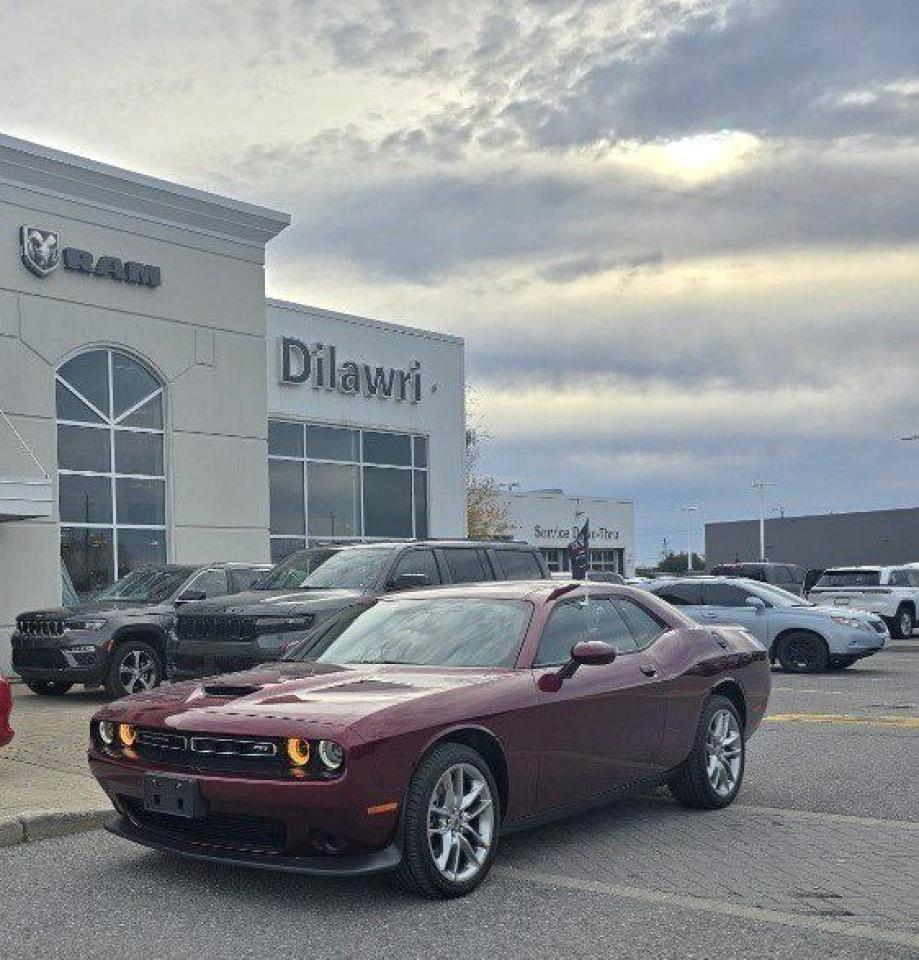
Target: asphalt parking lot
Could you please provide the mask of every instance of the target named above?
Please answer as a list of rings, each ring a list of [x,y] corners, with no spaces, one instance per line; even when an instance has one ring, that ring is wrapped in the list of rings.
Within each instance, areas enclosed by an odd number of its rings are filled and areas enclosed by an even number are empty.
[[[890,650],[849,670],[794,677],[776,670],[769,718],[751,743],[746,779],[739,801],[725,812],[685,812],[659,793],[621,803],[579,818],[505,839],[490,880],[463,902],[431,903],[406,896],[380,880],[322,881],[182,861],[132,846],[95,832],[0,851],[0,890],[6,957],[231,957],[476,957],[508,952],[520,957],[849,958],[919,956],[919,641],[915,650]]]

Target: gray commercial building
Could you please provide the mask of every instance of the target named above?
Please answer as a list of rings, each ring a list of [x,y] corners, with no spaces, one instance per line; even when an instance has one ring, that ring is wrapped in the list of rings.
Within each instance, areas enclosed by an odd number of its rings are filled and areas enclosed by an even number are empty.
[[[898,509],[775,518],[765,520],[766,557],[772,561],[795,563],[810,568],[824,568],[842,565],[869,564],[894,564],[919,561],[919,508]],[[705,553],[707,566],[739,560],[756,560],[759,555],[759,520],[742,521],[705,524]]]

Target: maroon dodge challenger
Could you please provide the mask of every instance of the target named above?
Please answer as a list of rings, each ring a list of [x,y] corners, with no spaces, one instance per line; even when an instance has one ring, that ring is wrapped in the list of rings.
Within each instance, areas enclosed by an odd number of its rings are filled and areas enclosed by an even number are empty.
[[[200,858],[320,875],[355,875],[394,870],[409,888],[433,898],[467,894],[484,880],[502,834],[607,802],[625,791],[666,783],[679,802],[697,808],[722,808],[735,798],[744,775],[745,743],[763,718],[771,685],[766,650],[741,627],[703,628],[646,592],[614,585],[539,582],[415,590],[339,615],[281,661],[245,672],[159,688],[106,705],[91,721],[90,767],[121,815],[108,829],[139,844]]]

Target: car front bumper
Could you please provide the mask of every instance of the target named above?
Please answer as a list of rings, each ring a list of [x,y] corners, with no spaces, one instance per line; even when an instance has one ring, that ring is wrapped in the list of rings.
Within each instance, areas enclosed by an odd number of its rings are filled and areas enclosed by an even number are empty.
[[[293,856],[227,847],[207,846],[141,827],[128,816],[121,816],[104,827],[112,834],[150,848],[166,851],[187,857],[213,862],[229,863],[237,866],[317,876],[356,877],[391,871],[399,866],[403,857],[398,846],[394,842],[382,849],[363,853],[334,856]]]
[[[827,631],[826,637],[830,655],[834,658],[860,659],[874,655],[883,649],[889,637],[888,633],[880,633],[873,629],[869,630],[858,628],[840,626],[831,631]]]
[[[59,637],[34,638],[21,636],[17,631],[11,635],[12,671],[24,680],[96,684],[100,683],[104,677],[108,664],[108,655],[99,641],[98,635],[80,631],[70,631]]]

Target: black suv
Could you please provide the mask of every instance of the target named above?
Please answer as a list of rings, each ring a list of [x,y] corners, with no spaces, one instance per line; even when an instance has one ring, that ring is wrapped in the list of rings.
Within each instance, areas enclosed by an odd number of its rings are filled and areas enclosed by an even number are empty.
[[[433,585],[501,580],[549,579],[548,567],[539,549],[520,542],[419,541],[321,546],[298,551],[277,565],[248,593],[211,602],[191,603],[178,612],[168,649],[167,676],[176,681],[247,669],[258,663],[279,659],[283,652],[331,616],[350,607],[370,603],[382,593]]]
[[[166,637],[178,606],[186,602],[217,597],[246,590],[270,569],[269,565],[225,563],[201,565],[164,565],[140,567],[103,590],[90,601],[71,607],[26,612],[19,615],[11,639],[13,669],[33,692],[42,695],[63,695],[77,682],[90,687],[103,685],[110,696],[117,697],[156,687],[164,677]]]
[[[714,576],[741,578],[749,579],[773,585],[802,596],[805,592],[806,570],[798,565],[770,562],[741,562],[715,565],[710,572]]]

